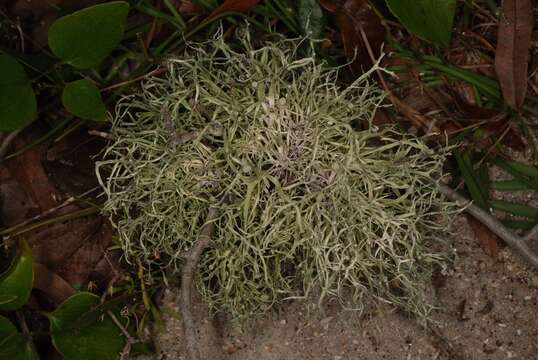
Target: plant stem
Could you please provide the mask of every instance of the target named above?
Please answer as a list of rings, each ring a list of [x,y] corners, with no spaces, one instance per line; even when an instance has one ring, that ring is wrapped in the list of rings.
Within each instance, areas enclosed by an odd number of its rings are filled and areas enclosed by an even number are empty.
[[[56,223],[79,218],[87,216],[93,214],[97,213],[101,210],[98,208],[92,207],[90,208],[86,208],[53,218],[44,220],[40,222],[34,223],[27,226],[16,225],[10,228],[7,228],[0,231],[0,236],[4,236],[9,235],[14,236],[31,231],[44,226],[49,225]]]

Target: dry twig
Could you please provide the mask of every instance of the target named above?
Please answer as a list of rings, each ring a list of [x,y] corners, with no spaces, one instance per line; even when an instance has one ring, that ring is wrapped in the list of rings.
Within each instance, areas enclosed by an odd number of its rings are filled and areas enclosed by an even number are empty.
[[[0,140],[2,140],[0,144],[0,165],[1,165],[3,161],[9,147],[11,143],[15,138],[22,130],[23,129],[19,129],[9,133],[4,137],[0,136]]]
[[[139,341],[132,337],[126,329],[126,327],[120,322],[112,311],[108,310],[107,313],[108,315],[120,330],[125,338],[126,341],[123,349],[120,355],[120,359],[123,360],[123,359],[127,359],[131,350],[132,346],[133,345],[139,342]]]
[[[504,226],[503,224],[486,211],[471,203],[470,200],[459,194],[448,186],[440,184],[439,187],[440,191],[451,200],[462,206],[465,206],[465,210],[487,227],[494,233],[506,242],[507,245],[514,250],[533,267],[538,268],[538,255],[531,250],[528,245],[531,240],[535,240],[538,236],[538,226],[531,230],[526,236],[522,237],[515,234]]]
[[[180,305],[183,319],[183,323],[187,352],[191,360],[200,360],[200,355],[197,343],[196,332],[196,328],[192,314],[191,307],[191,294],[193,278],[202,253],[210,244],[212,235],[215,227],[214,222],[217,216],[218,212],[216,208],[210,207],[208,212],[206,221],[202,227],[195,243],[187,255],[185,263],[182,270],[181,293]]]

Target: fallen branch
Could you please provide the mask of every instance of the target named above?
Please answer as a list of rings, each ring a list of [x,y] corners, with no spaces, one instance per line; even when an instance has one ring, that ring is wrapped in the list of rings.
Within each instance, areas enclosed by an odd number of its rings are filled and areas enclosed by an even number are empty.
[[[500,221],[495,218],[488,212],[473,204],[466,198],[447,186],[440,184],[439,187],[440,191],[451,200],[466,208],[465,210],[483,224],[488,227],[491,231],[504,240],[506,244],[520,255],[525,260],[531,265],[538,269],[538,255],[531,250],[528,245],[531,240],[536,240],[538,237],[538,226],[532,229],[526,236],[522,237],[515,234],[504,226]]]
[[[202,227],[194,245],[186,256],[186,260],[182,270],[181,291],[180,307],[183,319],[184,332],[187,352],[190,360],[199,360],[200,356],[196,334],[196,328],[192,314],[191,307],[191,293],[194,274],[199,262],[202,253],[210,244],[212,235],[215,227],[214,222],[217,217],[218,212],[216,208],[210,206],[207,216],[206,221]]]

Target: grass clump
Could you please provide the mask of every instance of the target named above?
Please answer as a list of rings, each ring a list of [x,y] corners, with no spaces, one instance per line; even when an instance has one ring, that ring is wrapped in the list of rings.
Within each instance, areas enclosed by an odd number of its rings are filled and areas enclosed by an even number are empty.
[[[433,264],[441,260],[442,255],[429,250],[428,242],[447,236],[449,205],[442,200],[434,184],[441,174],[446,151],[432,151],[419,139],[406,137],[390,130],[377,131],[368,124],[364,130],[356,130],[357,123],[370,124],[373,113],[383,100],[383,95],[365,74],[349,86],[337,84],[338,69],[329,69],[315,59],[299,57],[298,41],[280,40],[254,49],[246,36],[233,48],[220,38],[190,47],[183,56],[169,59],[167,77],[147,79],[140,94],[127,96],[119,103],[111,130],[114,140],[97,166],[97,173],[108,198],[104,207],[117,227],[127,261],[138,260],[152,268],[181,268],[183,255],[193,244],[210,206],[217,207],[219,212],[211,248],[203,254],[196,281],[199,291],[214,310],[226,312],[237,318],[262,313],[286,298],[316,296],[319,300],[339,298],[348,306],[360,309],[367,296],[394,304],[423,317],[431,309],[424,299],[423,286]]]

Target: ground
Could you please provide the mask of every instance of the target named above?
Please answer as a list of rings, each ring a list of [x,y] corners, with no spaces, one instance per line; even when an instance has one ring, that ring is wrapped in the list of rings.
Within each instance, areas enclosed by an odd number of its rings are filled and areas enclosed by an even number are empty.
[[[527,266],[507,248],[501,247],[497,258],[490,257],[483,251],[464,217],[460,216],[454,224],[457,234],[453,240],[454,262],[444,271],[435,276],[431,285],[431,300],[438,308],[432,315],[433,324],[426,329],[415,320],[389,307],[372,308],[361,316],[341,309],[336,303],[323,307],[323,313],[307,313],[305,306],[297,302],[288,304],[281,310],[254,321],[250,329],[242,333],[232,328],[229,321],[219,318],[209,319],[207,308],[198,302],[195,310],[199,326],[201,359],[259,360],[294,359],[365,360],[391,360],[402,359],[425,360],[466,359],[473,360],[538,359],[538,328],[535,316],[538,298],[538,272]],[[166,330],[153,335],[157,350],[155,355],[146,359],[185,359],[181,320],[174,316],[166,316]],[[178,314],[178,290],[170,290],[165,293],[162,305],[164,312]]]

